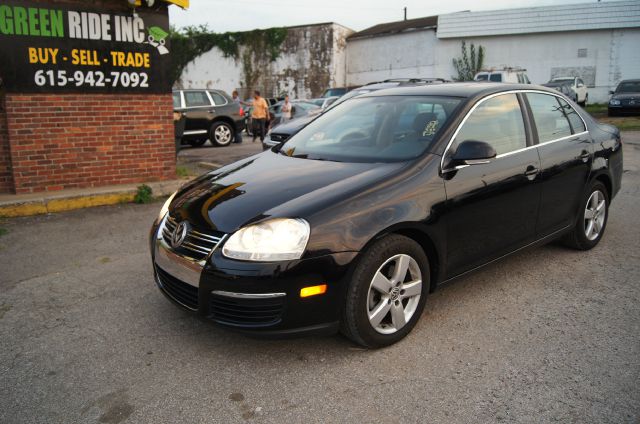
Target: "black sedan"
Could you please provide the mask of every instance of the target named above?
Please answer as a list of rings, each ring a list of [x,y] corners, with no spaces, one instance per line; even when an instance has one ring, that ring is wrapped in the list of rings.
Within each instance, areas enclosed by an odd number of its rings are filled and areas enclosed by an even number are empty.
[[[576,109],[558,91],[527,85],[458,83],[396,88],[374,92],[345,102],[317,118],[282,145],[196,178],[168,199],[151,229],[150,239],[156,284],[176,304],[227,327],[265,335],[341,331],[357,343],[370,347],[386,346],[403,338],[419,320],[429,294],[440,285],[518,250],[560,238],[578,250],[595,248],[605,231],[610,203],[621,187],[622,154],[619,130],[596,122],[585,111]]]
[[[615,91],[611,91],[610,94],[612,95],[608,105],[608,115],[613,116],[627,114],[640,114],[640,79],[634,79],[632,80],[624,80],[619,83]]]

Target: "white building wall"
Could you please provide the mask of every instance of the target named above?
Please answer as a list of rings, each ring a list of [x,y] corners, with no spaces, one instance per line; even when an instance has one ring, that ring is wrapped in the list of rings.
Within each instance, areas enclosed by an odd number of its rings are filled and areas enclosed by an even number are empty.
[[[216,47],[196,58],[185,67],[177,84],[178,88],[193,88],[222,89],[230,94],[235,88],[240,86],[241,77],[242,79],[240,64],[234,59],[229,57],[225,58],[221,50]]]
[[[553,76],[566,73],[582,76],[593,87],[589,87],[589,101],[603,103],[608,101],[608,91],[613,89],[621,79],[640,78],[640,28],[501,35],[488,37],[450,38],[438,39],[433,30],[427,30],[368,38],[349,40],[347,47],[347,85],[358,85],[395,77],[430,77],[453,78],[456,74],[451,59],[461,57],[461,40],[485,47],[485,67],[519,66],[525,68],[530,79],[535,84],[545,83]],[[586,57],[578,57],[578,49],[586,49]]]
[[[348,40],[346,53],[347,71],[347,85],[361,85],[371,82],[380,81],[391,78],[430,77],[434,77],[436,61],[435,56],[437,39],[434,30],[427,29],[398,34],[358,39]]]
[[[551,77],[566,74],[581,76],[589,86],[589,101],[593,103],[603,103],[608,101],[608,91],[613,89],[621,79],[640,77],[640,28],[638,29],[576,31],[568,32],[469,38],[464,40],[485,47],[485,67],[519,66],[525,68],[532,83],[539,84],[547,82]],[[462,39],[440,39],[437,48],[437,72],[451,76],[456,75],[452,63],[452,58],[460,56]],[[586,49],[586,57],[578,57],[578,49]]]
[[[259,75],[252,87],[246,87],[246,76],[242,58],[247,48],[241,47],[238,58],[224,57],[222,51],[215,47],[192,61],[184,69],[177,86],[181,88],[213,88],[222,89],[230,93],[235,89],[239,89],[242,95],[249,97],[249,89],[259,89],[265,97],[278,96],[287,92],[293,98],[309,98],[320,95],[326,88],[345,85],[346,79],[346,65],[345,61],[346,37],[354,31],[337,24],[326,24],[288,28],[288,34],[275,61],[266,61],[259,63],[252,61],[251,66],[252,73]]]

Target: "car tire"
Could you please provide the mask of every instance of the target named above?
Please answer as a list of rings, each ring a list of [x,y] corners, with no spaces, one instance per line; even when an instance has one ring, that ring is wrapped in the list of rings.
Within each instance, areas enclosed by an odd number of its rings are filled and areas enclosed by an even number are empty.
[[[367,348],[377,348],[390,345],[400,340],[410,332],[420,317],[429,291],[430,275],[429,261],[421,246],[413,240],[404,236],[393,234],[378,240],[363,252],[355,268],[348,286],[341,325],[341,331],[354,342]]]
[[[608,217],[609,199],[609,194],[604,184],[599,181],[594,180],[591,184],[589,189],[581,201],[578,219],[571,233],[566,236],[564,240],[566,245],[579,250],[589,250],[596,246],[602,237],[605,231]]]
[[[189,140],[188,143],[190,145],[193,147],[199,147],[205,144],[206,143],[206,139],[195,139],[193,140]]]
[[[235,132],[232,127],[228,123],[219,121],[213,124],[210,131],[210,138],[212,145],[216,147],[220,147],[227,146],[231,144],[235,137]]]

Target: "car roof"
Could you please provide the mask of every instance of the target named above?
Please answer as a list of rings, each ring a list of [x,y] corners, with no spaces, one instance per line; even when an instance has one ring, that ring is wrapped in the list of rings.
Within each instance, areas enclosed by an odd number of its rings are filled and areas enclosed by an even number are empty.
[[[409,86],[403,85],[396,87],[363,94],[359,97],[372,97],[390,95],[430,95],[468,98],[478,96],[514,90],[538,90],[548,92],[556,95],[558,92],[542,86],[527,84],[515,84],[484,82],[461,82],[457,83],[429,84]]]
[[[620,81],[620,83],[631,82],[640,82],[640,79],[628,79]]]

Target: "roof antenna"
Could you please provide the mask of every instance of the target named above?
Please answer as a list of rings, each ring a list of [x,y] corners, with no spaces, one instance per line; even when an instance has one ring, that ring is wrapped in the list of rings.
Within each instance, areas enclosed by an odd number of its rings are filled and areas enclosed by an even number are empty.
[[[406,22],[407,18],[407,7],[404,7],[404,19]]]

